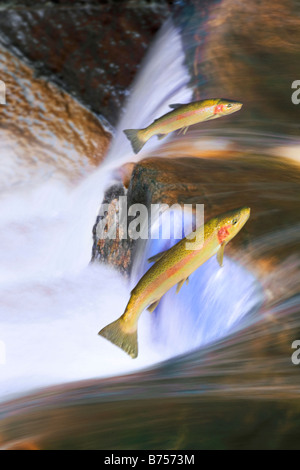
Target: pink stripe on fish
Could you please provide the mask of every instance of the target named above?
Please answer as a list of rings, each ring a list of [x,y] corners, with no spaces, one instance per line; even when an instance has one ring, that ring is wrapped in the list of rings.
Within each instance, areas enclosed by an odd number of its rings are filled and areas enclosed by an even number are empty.
[[[156,123],[158,124],[154,127],[156,128],[160,128],[165,126],[176,121],[181,120],[193,115],[197,114],[197,111],[199,110],[191,110],[193,111],[188,111],[184,113],[177,116],[173,116],[165,120],[163,121],[165,122]]]

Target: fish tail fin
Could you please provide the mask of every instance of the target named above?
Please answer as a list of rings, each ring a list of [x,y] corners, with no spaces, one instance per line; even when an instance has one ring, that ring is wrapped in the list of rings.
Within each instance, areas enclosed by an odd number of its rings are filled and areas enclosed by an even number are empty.
[[[123,131],[130,142],[135,153],[136,154],[140,151],[145,144],[146,142],[143,138],[142,133],[142,129],[127,129]]]
[[[122,325],[122,321],[123,320],[119,319],[103,328],[98,334],[102,336],[108,340],[122,349],[133,358],[136,358],[138,355],[137,328],[132,332],[128,332]]]

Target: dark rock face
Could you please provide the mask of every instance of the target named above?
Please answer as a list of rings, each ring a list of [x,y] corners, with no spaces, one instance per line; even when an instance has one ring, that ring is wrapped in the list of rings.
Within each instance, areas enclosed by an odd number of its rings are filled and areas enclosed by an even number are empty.
[[[97,262],[104,263],[113,267],[126,276],[130,270],[133,254],[134,247],[136,242],[130,238],[122,239],[121,230],[120,226],[117,221],[119,213],[119,198],[125,195],[125,189],[122,184],[115,184],[106,191],[102,205],[108,205],[109,209],[105,214],[103,209],[103,215],[98,215],[96,222],[93,228],[93,237],[92,262]],[[101,238],[98,232],[99,224],[103,224],[105,236],[116,227],[116,236],[114,239],[108,238]]]
[[[28,59],[38,75],[46,76],[79,99],[93,111],[113,126],[116,124],[124,100],[142,59],[155,33],[169,14],[168,2],[116,2],[86,1],[82,2],[60,1],[50,3],[45,1],[36,2],[28,1],[10,3],[8,8],[1,11],[0,20],[1,41],[6,46]]]

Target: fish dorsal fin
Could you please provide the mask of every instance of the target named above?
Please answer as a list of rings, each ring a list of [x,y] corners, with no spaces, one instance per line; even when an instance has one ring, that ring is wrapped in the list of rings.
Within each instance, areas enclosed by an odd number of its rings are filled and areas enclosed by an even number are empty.
[[[168,251],[170,250],[166,250],[164,251],[159,253],[149,258],[148,261],[149,263],[153,263],[154,261],[154,263],[161,259],[167,251]]]
[[[227,245],[223,242],[220,247],[217,254],[217,260],[221,268],[222,266],[223,268],[223,263],[224,253],[225,245]]]
[[[178,103],[174,103],[176,104],[171,104],[168,106],[172,109],[176,109],[182,106],[183,106],[185,105]]]

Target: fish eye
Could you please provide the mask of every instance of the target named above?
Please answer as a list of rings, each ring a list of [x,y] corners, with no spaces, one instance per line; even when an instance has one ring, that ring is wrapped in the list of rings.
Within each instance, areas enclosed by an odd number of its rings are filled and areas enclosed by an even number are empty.
[[[228,110],[229,109],[233,107],[233,105],[229,103],[227,106]]]
[[[238,220],[239,219],[235,218],[232,223],[234,225],[236,225],[238,221]]]

